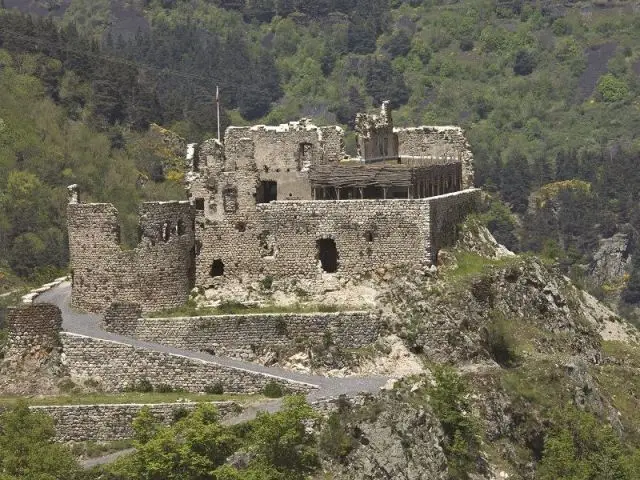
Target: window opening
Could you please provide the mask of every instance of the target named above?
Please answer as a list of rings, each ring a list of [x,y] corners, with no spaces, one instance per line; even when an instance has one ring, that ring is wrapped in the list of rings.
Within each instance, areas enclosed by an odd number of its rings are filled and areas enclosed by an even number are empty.
[[[259,186],[257,190],[256,201],[258,203],[268,203],[277,200],[277,181],[261,181]]]
[[[233,187],[228,187],[223,190],[223,208],[225,213],[235,213],[238,208],[237,193],[237,189]]]
[[[200,211],[204,211],[205,205],[205,203],[204,198],[196,198],[195,201],[195,206],[196,210]]]
[[[178,220],[176,228],[176,232],[178,236],[181,236],[185,234],[186,230],[184,221],[180,219],[181,220]]]
[[[313,144],[304,142],[299,144],[298,153],[298,171],[306,171],[310,168],[312,161]]]
[[[212,277],[216,277],[223,276],[224,274],[224,264],[221,259],[215,259],[211,266],[210,273],[211,278]]]

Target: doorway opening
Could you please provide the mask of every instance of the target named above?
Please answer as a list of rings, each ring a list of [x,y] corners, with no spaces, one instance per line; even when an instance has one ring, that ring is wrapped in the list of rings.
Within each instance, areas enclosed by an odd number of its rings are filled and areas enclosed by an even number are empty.
[[[335,241],[332,239],[324,238],[316,240],[316,244],[318,255],[323,271],[327,273],[335,273],[338,268],[338,260],[339,256]]]

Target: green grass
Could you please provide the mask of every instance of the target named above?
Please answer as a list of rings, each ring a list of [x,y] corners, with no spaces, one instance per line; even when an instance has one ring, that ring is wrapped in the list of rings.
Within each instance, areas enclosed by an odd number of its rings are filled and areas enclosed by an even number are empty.
[[[452,268],[447,270],[447,274],[453,279],[468,279],[473,278],[484,273],[491,267],[507,267],[521,261],[521,258],[517,256],[511,257],[506,257],[498,259],[491,259],[469,251],[455,251],[456,265]]]
[[[327,313],[362,309],[357,307],[347,308],[342,306],[318,304],[297,304],[286,306],[271,305],[261,306],[251,306],[236,302],[226,302],[217,307],[199,307],[191,302],[180,307],[151,313],[146,316],[150,318],[185,317],[191,317],[238,314],[258,314],[281,313],[310,313],[323,312]]]
[[[88,459],[95,458],[111,454],[112,453],[131,448],[135,445],[133,440],[117,440],[115,441],[103,442],[89,441],[73,443],[71,448],[73,454],[77,457]]]
[[[65,395],[21,397],[13,396],[0,396],[0,405],[9,407],[15,405],[18,401],[23,400],[30,406],[55,405],[112,404],[131,404],[138,403],[142,404],[173,403],[183,399],[194,402],[234,401],[243,404],[256,402],[265,399],[261,395],[207,394],[183,393],[151,393],[126,392],[113,394],[96,393]]]

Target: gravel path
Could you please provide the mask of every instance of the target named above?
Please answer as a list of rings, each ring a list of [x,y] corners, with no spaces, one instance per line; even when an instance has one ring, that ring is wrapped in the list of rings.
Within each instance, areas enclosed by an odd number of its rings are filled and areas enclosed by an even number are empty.
[[[174,354],[215,363],[229,367],[283,378],[289,380],[311,384],[317,387],[307,395],[307,400],[311,402],[344,394],[373,393],[378,392],[388,379],[382,376],[374,377],[356,377],[338,378],[304,374],[275,367],[268,367],[232,358],[211,355],[202,352],[185,350],[154,343],[147,342],[107,332],[101,326],[102,315],[82,313],[74,310],[70,307],[71,286],[68,281],[41,294],[35,299],[35,303],[50,303],[59,307],[62,311],[64,331],[100,339],[116,341],[137,347],[165,353]],[[227,422],[232,423],[239,423],[254,418],[258,411],[277,411],[281,405],[281,401],[270,401],[265,403],[250,407],[239,416]],[[105,463],[110,463],[124,453],[118,452],[107,456],[88,460],[82,463],[88,467]]]

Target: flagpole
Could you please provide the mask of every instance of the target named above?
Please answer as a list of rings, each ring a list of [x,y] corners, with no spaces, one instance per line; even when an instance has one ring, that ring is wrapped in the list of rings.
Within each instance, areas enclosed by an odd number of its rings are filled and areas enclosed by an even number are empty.
[[[221,138],[220,131],[220,111],[219,92],[219,88],[220,87],[216,86],[216,97],[217,117],[217,137],[219,142]]]

